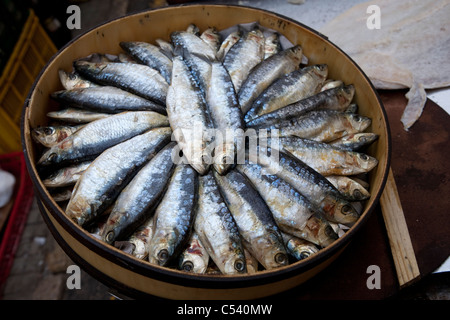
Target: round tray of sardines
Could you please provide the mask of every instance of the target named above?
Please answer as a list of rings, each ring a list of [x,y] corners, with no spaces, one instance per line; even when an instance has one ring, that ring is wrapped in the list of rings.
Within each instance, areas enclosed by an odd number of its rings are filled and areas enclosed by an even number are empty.
[[[22,127],[27,165],[38,193],[41,212],[55,238],[73,259],[100,280],[132,296],[151,295],[167,298],[256,298],[278,293],[298,285],[327,267],[343,250],[377,204],[386,180],[390,148],[385,112],[371,83],[355,63],[342,51],[313,30],[299,23],[267,11],[237,6],[209,5],[191,5],[153,10],[119,18],[95,28],[69,43],[52,58],[36,81],[25,106]]]

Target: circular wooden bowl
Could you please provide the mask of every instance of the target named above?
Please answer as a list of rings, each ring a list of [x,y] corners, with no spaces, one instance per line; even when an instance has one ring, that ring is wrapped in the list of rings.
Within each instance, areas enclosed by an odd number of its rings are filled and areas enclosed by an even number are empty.
[[[174,299],[249,299],[265,297],[290,289],[313,277],[335,260],[365,223],[380,197],[387,177],[390,157],[390,135],[385,111],[373,86],[361,69],[343,52],[319,33],[291,19],[266,11],[248,7],[220,5],[188,5],[151,10],[119,18],[101,25],[85,33],[65,46],[50,60],[34,83],[24,107],[21,127],[23,148],[27,166],[35,188],[41,213],[49,228],[60,245],[75,262],[100,281],[124,294],[133,297],[155,296]],[[30,133],[33,128],[47,124],[47,112],[56,109],[58,105],[49,99],[50,93],[62,89],[58,75],[59,68],[70,72],[74,60],[96,52],[115,54],[121,52],[119,41],[145,41],[153,43],[157,38],[168,39],[171,32],[184,29],[192,22],[202,30],[214,25],[218,31],[240,23],[255,22],[284,34],[294,44],[300,44],[309,60],[309,64],[327,63],[329,70],[329,77],[342,80],[347,84],[354,84],[356,91],[354,101],[359,107],[359,113],[372,119],[372,125],[366,130],[379,134],[379,139],[370,146],[366,152],[379,160],[378,166],[370,172],[369,177],[371,198],[365,202],[361,218],[347,233],[332,244],[311,257],[272,271],[262,271],[252,275],[228,276],[198,275],[157,266],[135,258],[93,237],[67,217],[45,188],[37,172],[35,163],[42,150],[32,139]]]

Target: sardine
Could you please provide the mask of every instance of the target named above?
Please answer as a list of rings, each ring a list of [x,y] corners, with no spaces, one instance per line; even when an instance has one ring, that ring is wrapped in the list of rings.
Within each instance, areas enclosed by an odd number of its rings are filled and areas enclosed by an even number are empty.
[[[129,54],[121,52],[118,56],[119,62],[128,63],[141,63],[139,62],[131,56]]]
[[[356,151],[360,149],[369,145],[379,138],[378,134],[367,132],[359,132],[357,133],[349,134],[337,139],[327,142],[332,146],[340,148],[346,150],[351,150]]]
[[[166,99],[168,84],[160,73],[156,70],[146,65],[120,62],[110,62],[94,63],[83,61],[76,61],[73,66],[81,75],[95,82],[105,85],[115,86],[160,104],[164,105]]]
[[[234,162],[238,144],[237,140],[240,133],[244,131],[245,125],[243,121],[243,116],[239,104],[235,90],[230,77],[227,71],[221,62],[213,62],[211,70],[210,85],[207,92],[206,99],[212,120],[215,128],[221,135],[221,141],[216,137],[214,161],[214,167],[220,174],[224,174]]]
[[[197,36],[201,35],[200,34],[200,30],[197,25],[196,25],[192,23],[191,24],[190,23],[186,29],[186,32],[189,33],[193,34]]]
[[[149,43],[140,41],[133,41],[125,42],[119,42],[120,47],[129,54],[135,59],[139,62],[159,71],[159,72],[169,84],[171,79],[172,63],[171,59],[164,53],[162,51],[159,47]]]
[[[172,61],[173,53],[173,45],[169,42],[165,40],[161,39],[156,39],[155,42],[166,56],[170,58]]]
[[[244,246],[245,259],[246,263],[247,271],[248,274],[253,274],[259,271],[259,263],[257,259],[252,255],[248,249]]]
[[[108,62],[118,62],[118,56],[110,54],[105,54],[96,52],[89,55],[76,60],[77,61],[81,61],[97,63]]]
[[[304,239],[299,238],[285,233],[282,233],[285,243],[287,251],[295,260],[299,261],[308,258],[321,250],[314,244]]]
[[[149,262],[158,265],[165,266],[180,253],[189,239],[194,221],[195,214],[195,210],[198,188],[198,173],[190,166],[185,164],[177,165],[171,178],[169,183],[168,188],[163,197],[155,212],[155,216],[153,234],[149,248]]]
[[[175,147],[175,143],[173,142],[167,145],[136,173],[134,177],[122,191],[115,202],[112,210],[106,223],[102,236],[104,241],[111,244],[115,241],[126,239],[141,224],[153,215],[155,209],[159,201],[165,190],[172,172],[175,166],[172,160],[172,153]]]
[[[340,223],[351,226],[358,220],[359,216],[355,209],[352,206],[330,182],[323,176],[300,160],[289,154],[282,152],[278,152],[278,161],[275,161],[270,155],[272,151],[269,149],[265,149],[259,146],[258,155],[249,154],[249,160],[254,163],[258,163],[277,175],[291,185],[300,193],[308,199],[312,204],[327,220]]]
[[[302,231],[304,232],[300,238],[307,240],[323,248],[328,246],[338,239],[339,236],[332,226],[332,222],[328,221],[320,211],[319,209],[309,218],[304,229]]]
[[[101,112],[97,112],[79,109],[80,108],[63,108],[65,109],[54,111],[48,112],[46,117],[56,120],[71,124],[84,124],[111,116],[111,114]]]
[[[216,55],[218,61],[223,61],[223,60],[225,56],[233,45],[240,39],[241,36],[241,32],[242,31],[238,30],[231,33],[224,39],[220,45],[220,46]]]
[[[245,114],[251,107],[254,100],[268,87],[277,79],[287,73],[290,73],[298,69],[300,65],[302,57],[302,47],[298,45],[279,52],[259,63],[254,67],[252,68],[247,77],[243,82],[238,92],[238,97],[242,112]]]
[[[61,83],[66,90],[69,90],[77,88],[85,88],[98,86],[97,84],[84,78],[75,72],[73,72],[69,73],[63,70],[59,70],[58,72],[60,80]]]
[[[66,211],[67,216],[80,226],[84,226],[88,224],[105,211],[114,201],[122,190],[128,183],[142,166],[147,162],[163,147],[170,141],[171,132],[170,128],[155,128],[116,145],[106,150],[99,155],[84,172],[75,185],[73,194],[67,206]]]
[[[153,231],[153,225],[154,221],[153,216],[137,228],[135,232],[130,236],[128,240],[124,241],[125,242],[132,246],[131,251],[130,249],[130,254],[139,259],[144,260],[148,258],[149,250],[149,244],[152,237]]]
[[[359,201],[366,200],[370,198],[370,194],[366,188],[362,186],[359,182],[349,177],[345,176],[328,176],[326,177],[340,192],[340,193],[344,195],[348,200],[353,201]]]
[[[349,105],[345,110],[346,113],[356,113],[354,114],[358,113],[358,105],[353,103]]]
[[[170,34],[172,43],[173,43],[175,51],[183,49],[193,54],[203,56],[209,60],[213,62],[216,58],[215,51],[209,46],[210,45],[197,35],[193,33],[180,31],[176,31]]]
[[[245,273],[247,269],[245,261],[244,251],[237,225],[221,194],[218,189],[218,186],[211,171],[207,174],[199,178],[199,194],[197,210],[194,226],[195,230],[210,256],[220,270],[222,274],[232,274]]]
[[[329,90],[330,89],[340,87],[344,85],[343,81],[341,80],[335,80],[327,79],[323,84],[320,90],[321,91]]]
[[[209,78],[211,70],[211,62],[216,60],[215,51],[204,41],[197,35],[187,32],[180,32],[176,31],[176,32],[171,33],[171,39],[174,46],[174,50],[175,54],[181,56],[184,60],[192,76],[194,83],[200,88],[204,95],[209,85]]]
[[[51,97],[57,101],[67,106],[71,106],[88,110],[107,113],[119,113],[125,111],[154,111],[162,114],[166,114],[165,106],[159,104],[129,92],[113,86],[98,86],[96,87],[80,88],[68,90],[57,91],[52,93]]]
[[[347,86],[327,90],[316,94],[312,96],[291,104],[285,106],[273,111],[259,116],[247,122],[247,126],[252,127],[266,126],[271,125],[277,122],[287,120],[295,117],[299,117],[310,111],[315,110],[327,109],[339,111],[345,111],[353,98],[355,90],[354,85],[349,85]]]
[[[212,27],[208,28],[200,34],[200,38],[204,41],[212,48],[214,52],[218,52],[221,42],[221,37],[218,31],[215,27]]]
[[[207,171],[213,161],[211,154],[212,140],[208,130],[213,129],[213,124],[208,112],[205,99],[199,88],[194,85],[191,74],[183,60],[180,56],[175,56],[173,62],[173,67],[172,80],[168,92],[166,105],[168,116],[174,137],[187,160],[198,173],[203,174]]]
[[[282,50],[280,41],[278,33],[275,32],[265,37],[264,54],[264,59],[266,59]]]
[[[231,170],[225,175],[214,174],[220,191],[223,196],[232,215],[236,222],[244,244],[251,253],[262,265],[265,269],[271,269],[283,266],[288,264],[288,256],[278,227],[269,208],[261,196],[246,177],[237,171]]]
[[[31,133],[34,140],[39,143],[46,147],[51,147],[55,145],[74,133],[82,127],[82,125],[57,125],[53,126],[47,126],[34,128]]]
[[[61,168],[57,170],[48,177],[42,181],[45,186],[49,188],[53,188],[71,186],[75,184],[82,174],[85,171],[92,161],[87,161]]]
[[[207,268],[209,264],[209,256],[208,252],[202,242],[199,238],[197,233],[193,230],[191,234],[190,238],[185,249],[179,254],[178,263],[178,268],[183,271],[200,274],[206,273]]]
[[[258,27],[241,36],[237,42],[232,46],[223,58],[223,63],[230,75],[236,92],[239,92],[242,84],[249,74],[252,69],[264,59],[264,36],[262,32]]]
[[[126,112],[113,115],[104,119],[100,119],[87,124],[71,135],[46,151],[38,161],[38,165],[62,164],[72,162],[78,162],[92,159],[106,149],[137,135],[156,127],[168,127],[168,117],[152,111],[136,111],[134,112]]]
[[[272,213],[275,220],[281,231],[289,233],[323,246],[333,242],[337,237],[329,230],[325,238],[321,235],[310,231],[307,227],[310,219],[317,211],[310,201],[291,185],[276,175],[265,171],[261,166],[255,163],[237,164],[237,170],[244,174],[253,184],[268,206]]]
[[[320,64],[307,67],[290,72],[276,80],[258,96],[249,109],[245,116],[245,121],[248,122],[264,114],[266,114],[301,100],[312,96],[318,93],[322,84],[326,78],[328,71],[328,66],[324,64]]]
[[[327,142],[335,140],[349,134],[358,133],[364,131],[371,123],[371,119],[367,117],[356,114],[352,114],[331,110],[313,110],[297,118],[293,118],[275,123],[271,125],[263,125],[259,126],[259,130],[263,129],[270,130],[271,135],[275,136],[284,137],[294,136],[321,142]]]
[[[71,197],[73,192],[73,188],[71,187],[65,187],[67,188],[56,189],[51,191],[50,193],[54,201],[58,203],[59,202],[63,202],[68,201]]]
[[[377,159],[364,153],[344,150],[329,145],[329,144],[296,137],[281,137],[279,140],[282,150],[286,151],[302,161],[309,166],[324,176],[335,175],[355,175],[371,171],[378,163]]]

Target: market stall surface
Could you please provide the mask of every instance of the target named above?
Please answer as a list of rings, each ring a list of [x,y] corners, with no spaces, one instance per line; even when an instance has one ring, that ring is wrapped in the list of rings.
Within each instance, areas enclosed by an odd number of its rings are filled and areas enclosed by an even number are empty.
[[[447,236],[436,242],[437,247],[429,248],[427,253],[422,252],[427,249],[419,244],[425,234],[419,230],[412,239],[414,245],[423,250],[417,254],[425,257],[418,262],[423,275],[412,284],[400,290],[397,282],[395,270],[380,209],[378,208],[371,217],[369,225],[330,268],[301,286],[272,298],[281,299],[353,299],[450,300],[450,272],[433,272],[443,260],[440,249],[448,250],[448,223],[444,221],[443,226]],[[33,200],[9,276],[3,288],[2,300],[109,300],[129,298],[103,284],[81,269],[80,286],[74,286],[70,279],[74,264],[56,242],[40,215],[36,199]],[[389,91],[383,90],[379,92],[388,114],[393,146],[392,167],[406,212],[414,212],[414,196],[422,193],[431,194],[434,190],[427,190],[426,185],[434,185],[440,193],[448,194],[448,160],[448,139],[450,116],[433,101],[428,100],[421,119],[409,132],[404,131],[400,122],[401,113],[407,102],[404,90]],[[271,10],[299,21],[313,28],[318,29],[342,12],[361,2],[357,0],[335,1],[317,1],[307,0],[302,4],[294,4],[287,0],[267,1],[199,1],[199,3],[221,3],[245,5]],[[111,0],[107,1],[89,0],[73,2],[81,8],[82,29],[72,31],[73,37],[103,22],[130,13],[168,4],[164,1],[129,1]],[[368,259],[361,258],[359,262],[351,263],[351,270],[347,260],[354,254],[367,255],[370,250],[378,257],[372,261],[378,262],[383,260],[383,273],[381,290],[368,290],[365,282],[368,276],[366,269]],[[410,152],[420,152],[427,155],[433,161],[427,166],[414,166],[413,155],[407,156],[405,148],[414,138],[417,144]],[[447,148],[439,150],[426,141],[425,131],[434,137],[446,137]],[[407,218],[411,234],[420,228],[419,218],[411,213]],[[335,273],[345,272],[350,273],[360,271],[353,280],[333,279]],[[440,199],[440,205],[432,205],[438,210],[449,206],[449,199]],[[412,174],[416,180],[415,188],[409,185]],[[362,284],[356,288],[351,283],[355,279]],[[433,259],[434,251],[438,252],[439,259]],[[320,290],[327,287],[327,293]],[[434,139],[434,145],[440,140]],[[425,178],[425,169],[429,173]]]

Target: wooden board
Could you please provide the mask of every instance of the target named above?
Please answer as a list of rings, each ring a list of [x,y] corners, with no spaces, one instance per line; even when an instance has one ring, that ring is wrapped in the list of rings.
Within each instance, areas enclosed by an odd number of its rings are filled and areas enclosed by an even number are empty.
[[[391,169],[396,183],[398,194],[420,275],[415,274],[412,278],[418,281],[438,268],[450,254],[450,220],[447,215],[450,204],[450,188],[449,179],[450,165],[448,160],[450,155],[449,141],[450,127],[450,116],[432,101],[428,100],[421,118],[408,132],[403,130],[400,120],[401,115],[406,104],[405,90],[379,92],[387,112],[392,136],[392,150]],[[346,250],[332,265],[317,276],[297,287],[271,298],[273,299],[341,299],[372,300],[392,298],[406,289],[401,288],[394,259],[380,205],[378,205],[368,222],[353,240]],[[372,273],[367,270],[370,265],[380,266],[380,289],[368,289],[367,282]]]

